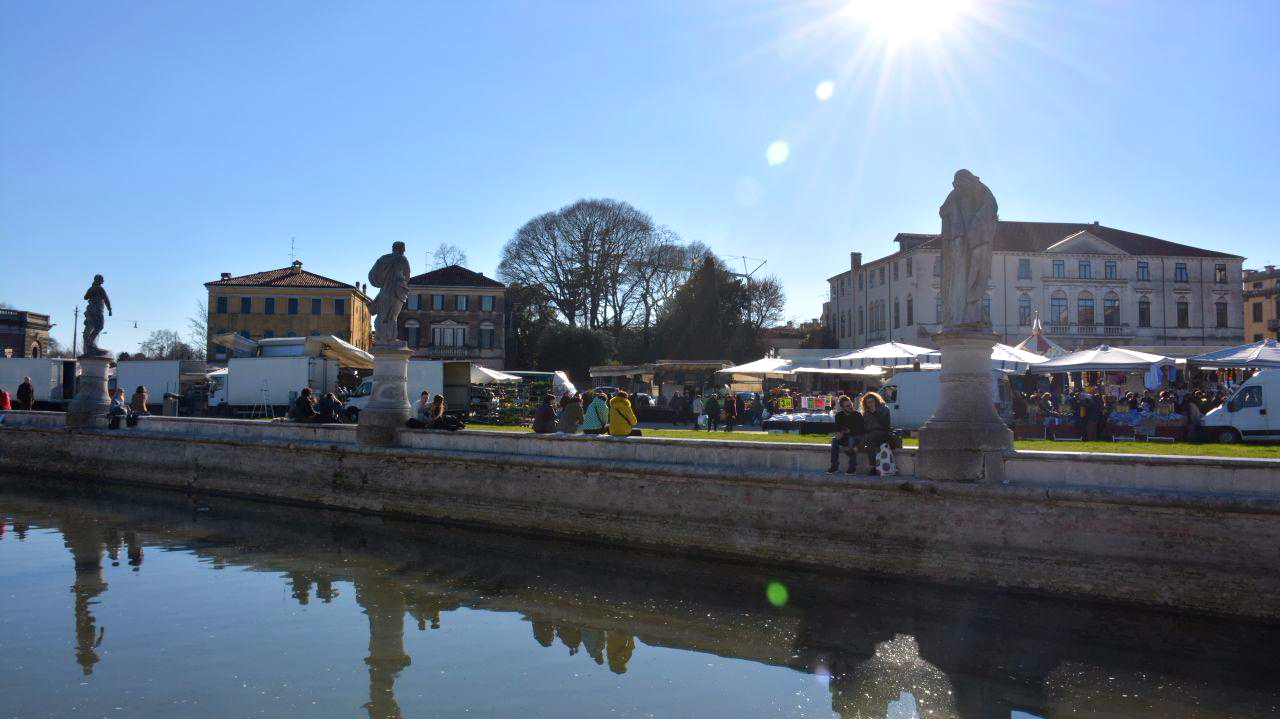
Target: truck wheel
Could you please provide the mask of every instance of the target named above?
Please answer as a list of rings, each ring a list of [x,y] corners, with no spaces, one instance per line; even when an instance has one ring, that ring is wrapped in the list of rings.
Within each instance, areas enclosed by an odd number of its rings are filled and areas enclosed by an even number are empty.
[[[1214,435],[1217,442],[1227,444],[1232,444],[1240,441],[1240,436],[1235,428],[1223,428]]]

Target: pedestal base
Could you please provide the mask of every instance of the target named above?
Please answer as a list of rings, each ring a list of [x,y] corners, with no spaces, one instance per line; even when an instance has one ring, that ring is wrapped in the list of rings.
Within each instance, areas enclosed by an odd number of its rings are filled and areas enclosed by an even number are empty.
[[[942,352],[939,404],[933,416],[921,429],[916,461],[916,475],[930,480],[999,482],[1004,480],[1004,457],[1012,451],[1012,434],[996,411],[991,391],[992,386],[991,349],[999,337],[989,332],[961,331],[944,332],[934,337]]]
[[[377,446],[390,446],[395,444],[398,432],[412,415],[412,408],[408,400],[407,383],[408,361],[413,351],[402,345],[375,345],[370,352],[374,355],[373,383],[370,401],[359,415],[357,431],[357,442],[362,445]]]
[[[112,362],[109,357],[99,356],[81,356],[77,358],[81,372],[78,389],[75,396],[68,404],[65,422],[67,428],[106,428],[109,421],[108,412],[111,404],[108,392],[108,371]]]

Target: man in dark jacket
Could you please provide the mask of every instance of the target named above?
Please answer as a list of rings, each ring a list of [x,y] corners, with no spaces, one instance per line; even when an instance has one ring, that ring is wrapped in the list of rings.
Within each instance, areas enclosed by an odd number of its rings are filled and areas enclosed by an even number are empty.
[[[298,422],[314,422],[317,415],[314,402],[312,388],[306,387],[302,391],[294,403],[294,420]]]
[[[23,410],[32,410],[34,402],[34,390],[29,376],[25,376],[17,389],[17,401],[18,409]]]
[[[834,415],[837,431],[831,442],[831,462],[827,473],[835,473],[839,467],[839,455],[842,450],[848,455],[848,467],[845,474],[856,474],[856,450],[861,441],[864,431],[863,416],[855,410],[852,399],[845,395],[841,395],[838,401],[838,408]]]

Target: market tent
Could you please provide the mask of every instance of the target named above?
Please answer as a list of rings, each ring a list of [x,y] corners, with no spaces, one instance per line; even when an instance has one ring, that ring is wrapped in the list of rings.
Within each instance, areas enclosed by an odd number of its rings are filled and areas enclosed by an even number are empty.
[[[1280,345],[1274,337],[1253,343],[1229,348],[1194,356],[1188,359],[1188,364],[1202,366],[1260,368],[1280,368]]]
[[[474,363],[470,365],[470,384],[485,384],[497,382],[508,383],[519,382],[523,379],[517,376],[506,374],[502,372],[484,367]]]
[[[1037,310],[1033,319],[1031,335],[1013,348],[1017,350],[1028,351],[1052,359],[1062,357],[1068,354],[1067,350],[1055,343],[1044,335],[1043,326]]]
[[[780,376],[791,372],[790,366],[791,362],[787,359],[767,357],[740,365],[717,370],[716,374],[748,374]]]
[[[992,365],[994,369],[1010,370],[1016,372],[1025,372],[1029,367],[1047,362],[1050,358],[1029,351],[998,343],[993,346],[991,355]]]
[[[881,375],[884,370],[878,366],[873,365],[855,369],[825,368],[815,367],[801,367],[790,370],[791,373],[800,374],[805,373],[829,375],[859,376],[868,377],[873,377]]]
[[[824,362],[830,367],[843,368],[860,368],[871,364],[889,366],[911,365],[916,361],[926,361],[925,356],[936,354],[936,350],[892,341],[840,355],[824,358]]]
[[[357,369],[373,369],[374,359],[373,355],[333,335],[313,335],[305,338],[304,347],[304,353],[309,356],[325,357],[337,360],[342,367]],[[263,345],[272,340],[262,340],[259,345]]]
[[[1140,352],[1123,348],[1101,345],[1095,348],[1076,352],[1032,366],[1029,371],[1036,373],[1062,373],[1092,371],[1113,371],[1117,372],[1136,371],[1146,372],[1154,367],[1175,366],[1175,361],[1168,357]]]

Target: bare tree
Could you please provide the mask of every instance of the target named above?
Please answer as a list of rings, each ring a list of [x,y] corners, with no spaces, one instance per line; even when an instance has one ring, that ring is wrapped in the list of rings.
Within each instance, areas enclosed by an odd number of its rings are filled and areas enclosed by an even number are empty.
[[[195,351],[199,359],[204,359],[209,339],[207,322],[208,316],[207,305],[205,301],[201,300],[196,303],[195,313],[188,320],[189,332],[188,336],[189,344]]]
[[[467,262],[467,255],[462,249],[455,245],[445,243],[441,243],[432,255],[432,261],[435,268],[440,268],[455,265],[465,266]]]
[[[766,327],[781,322],[784,313],[786,300],[781,284],[775,276],[770,275],[762,278],[748,278],[746,282],[745,319],[749,327],[757,332]]]
[[[172,330],[154,330],[139,346],[139,354],[152,359],[173,359],[184,360],[197,359],[196,352],[192,346],[182,340],[179,334]]]

